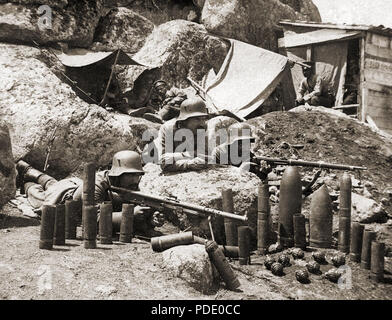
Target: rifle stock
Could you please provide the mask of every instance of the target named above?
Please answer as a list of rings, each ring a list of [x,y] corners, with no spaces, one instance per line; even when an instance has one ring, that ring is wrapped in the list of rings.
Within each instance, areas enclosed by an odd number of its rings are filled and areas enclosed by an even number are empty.
[[[261,156],[256,156],[255,158],[259,161],[265,161],[270,164],[277,165],[303,166],[304,167],[313,167],[330,169],[345,170],[367,170],[367,167],[354,166],[338,164],[333,164],[320,161],[319,162],[311,161],[298,160],[273,158]]]
[[[161,210],[167,208],[173,210],[180,210],[187,214],[208,216],[213,214],[223,216],[223,217],[238,220],[245,222],[248,220],[247,216],[242,216],[227,212],[206,207],[187,203],[179,201],[175,199],[159,197],[150,195],[144,194],[138,191],[134,191],[124,188],[117,187],[111,186],[111,190],[121,193],[126,193],[131,197],[130,202],[134,203],[138,205],[147,206],[151,207],[157,210]]]

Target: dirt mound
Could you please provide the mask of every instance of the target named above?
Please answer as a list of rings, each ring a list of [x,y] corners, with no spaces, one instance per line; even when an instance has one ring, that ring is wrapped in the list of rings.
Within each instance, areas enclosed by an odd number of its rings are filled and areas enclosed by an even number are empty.
[[[392,175],[392,140],[375,133],[369,127],[358,121],[347,117],[339,117],[328,113],[313,111],[305,112],[273,112],[252,120],[248,122],[258,128],[255,150],[260,154],[272,157],[300,159],[311,161],[320,161],[367,167],[369,170],[351,172],[353,176],[366,186],[373,199],[379,202],[384,198],[389,198],[386,189],[391,187]],[[301,174],[312,172],[313,168],[301,168]],[[389,213],[392,213],[391,201],[388,202]],[[333,171],[340,176],[341,172]]]

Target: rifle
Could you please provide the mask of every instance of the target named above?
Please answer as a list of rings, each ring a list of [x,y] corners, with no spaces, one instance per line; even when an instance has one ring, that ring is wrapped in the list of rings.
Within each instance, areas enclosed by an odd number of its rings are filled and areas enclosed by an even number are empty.
[[[265,161],[269,164],[275,165],[287,165],[294,166],[313,167],[329,169],[344,170],[367,170],[367,167],[354,166],[338,164],[333,164],[320,161],[319,162],[311,161],[298,160],[273,158],[261,156],[255,156],[256,161]]]
[[[248,220],[247,216],[242,216],[231,213],[210,208],[178,201],[176,198],[167,198],[148,195],[142,193],[138,191],[134,191],[124,188],[117,187],[111,186],[111,190],[121,193],[125,193],[130,196],[130,202],[138,205],[147,206],[155,209],[161,211],[165,208],[173,210],[179,210],[187,214],[190,214],[200,216],[200,215],[208,217],[213,214],[223,216],[223,217],[242,221],[246,222]]]
[[[244,122],[247,120],[236,115],[232,112],[228,110],[224,110],[220,111],[218,109],[213,102],[211,98],[205,90],[193,80],[191,78],[187,77],[187,79],[190,83],[192,87],[196,90],[196,92],[199,96],[201,98],[206,102],[212,105],[216,112],[212,113],[212,116],[221,116],[219,115],[231,117],[235,119],[240,122]],[[207,102],[207,97],[208,97],[208,101]]]

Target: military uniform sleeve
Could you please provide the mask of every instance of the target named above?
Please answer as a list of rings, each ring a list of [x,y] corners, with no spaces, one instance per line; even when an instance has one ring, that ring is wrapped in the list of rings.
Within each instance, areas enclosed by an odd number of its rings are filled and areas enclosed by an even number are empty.
[[[302,99],[304,95],[307,90],[306,83],[306,79],[303,79],[300,84],[297,94],[297,98],[298,100]]]
[[[160,127],[157,142],[157,146],[159,158],[159,162],[162,170],[165,171],[183,171],[188,170],[188,165],[192,159],[189,154],[190,153],[184,152],[166,152],[166,145],[171,142],[166,139],[174,133],[168,131],[172,129],[172,127],[165,124]]]
[[[313,91],[308,94],[309,98],[314,97],[312,96],[317,96],[321,95],[322,90],[323,86],[323,81],[321,77],[320,76],[316,76],[316,79],[314,89]]]

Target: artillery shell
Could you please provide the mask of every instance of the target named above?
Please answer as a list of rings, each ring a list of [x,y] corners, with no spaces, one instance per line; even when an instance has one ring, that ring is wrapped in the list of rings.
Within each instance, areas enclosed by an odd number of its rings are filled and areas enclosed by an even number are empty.
[[[151,246],[154,252],[161,252],[165,250],[175,246],[192,244],[194,241],[192,230],[187,232],[179,233],[178,234],[174,234],[151,238]]]
[[[238,244],[237,223],[232,219],[224,218],[224,224],[226,240],[226,245],[229,246],[237,246]],[[222,190],[222,195],[223,211],[231,213],[234,213],[233,195],[231,189],[226,189]]]
[[[371,251],[371,245],[372,241],[376,240],[376,232],[365,230],[363,236],[362,248],[361,253],[361,268],[366,269],[370,269]]]
[[[205,245],[208,240],[209,239],[201,238],[203,237],[193,236],[194,240],[194,243]]]
[[[55,220],[56,211],[56,207],[52,205],[44,205],[42,211],[40,231],[40,235],[39,248],[41,249],[45,249],[49,250],[52,249],[53,245],[53,240]]]
[[[82,215],[82,205],[81,201],[67,200],[65,203],[65,233],[66,239],[76,239],[77,223],[77,217]]]
[[[112,202],[105,202],[100,205],[99,225],[99,229],[100,243],[103,244],[112,244],[112,215],[113,211]]]
[[[239,259],[239,264],[241,265],[245,265],[250,264],[249,259],[250,261],[250,228],[246,226],[242,226],[238,228],[238,229]]]
[[[223,252],[226,257],[234,258],[238,258],[239,256],[239,247],[237,246],[219,246],[219,248],[221,248]]]
[[[63,204],[58,204],[57,206],[56,204],[55,222],[54,235],[54,239],[53,241],[54,245],[65,245],[65,205]]]
[[[83,206],[82,213],[83,214],[84,228],[83,236],[84,242],[84,248],[87,249],[95,249],[96,247],[97,225],[97,207],[93,206]]]
[[[352,187],[350,174],[344,173],[340,180],[340,187],[339,222],[338,245],[338,250],[345,253],[349,253],[350,247],[350,239],[351,217],[351,195],[352,197],[351,191]]]
[[[363,236],[364,226],[358,223],[353,223],[352,226],[351,239],[350,256],[350,260],[356,262],[360,262],[361,258],[362,244]]]
[[[85,164],[83,174],[83,192],[82,194],[83,206],[91,206],[95,204],[94,194],[95,192],[95,171],[96,169],[95,164],[90,162],[90,163]]]
[[[265,261],[264,260],[264,265],[266,268],[266,269],[270,270],[272,265],[273,264],[277,261],[272,257],[267,255]]]
[[[236,275],[233,271],[229,263],[225,257],[222,249],[220,249],[215,241],[208,241],[205,246],[205,248],[214,266],[215,266],[226,285],[230,290],[235,290],[241,285]]]
[[[298,168],[290,166],[286,168],[281,181],[280,186],[279,213],[279,243],[285,248],[294,246],[293,216],[301,213],[302,197],[302,189],[300,177],[299,173]]]
[[[120,234],[119,241],[125,243],[132,243],[133,231],[134,209],[134,205],[130,204],[123,204],[122,207],[122,216],[120,228]]]
[[[309,222],[310,226],[310,247],[326,248],[330,248],[332,244],[332,203],[327,188],[324,184],[320,189],[315,192],[312,198],[310,209],[311,210]]]
[[[385,248],[385,244],[376,241],[372,241],[371,248],[371,274],[370,276],[372,280],[379,282],[383,281],[384,277],[384,260]]]
[[[293,216],[294,234],[294,246],[297,248],[305,249],[306,247],[306,235],[305,220],[305,216],[301,214],[302,215],[295,215]]]
[[[269,191],[268,182],[265,182],[259,186],[258,193],[258,209],[257,232],[257,250],[258,254],[262,255],[267,253],[268,249],[269,231],[269,222],[270,210],[269,195]]]

